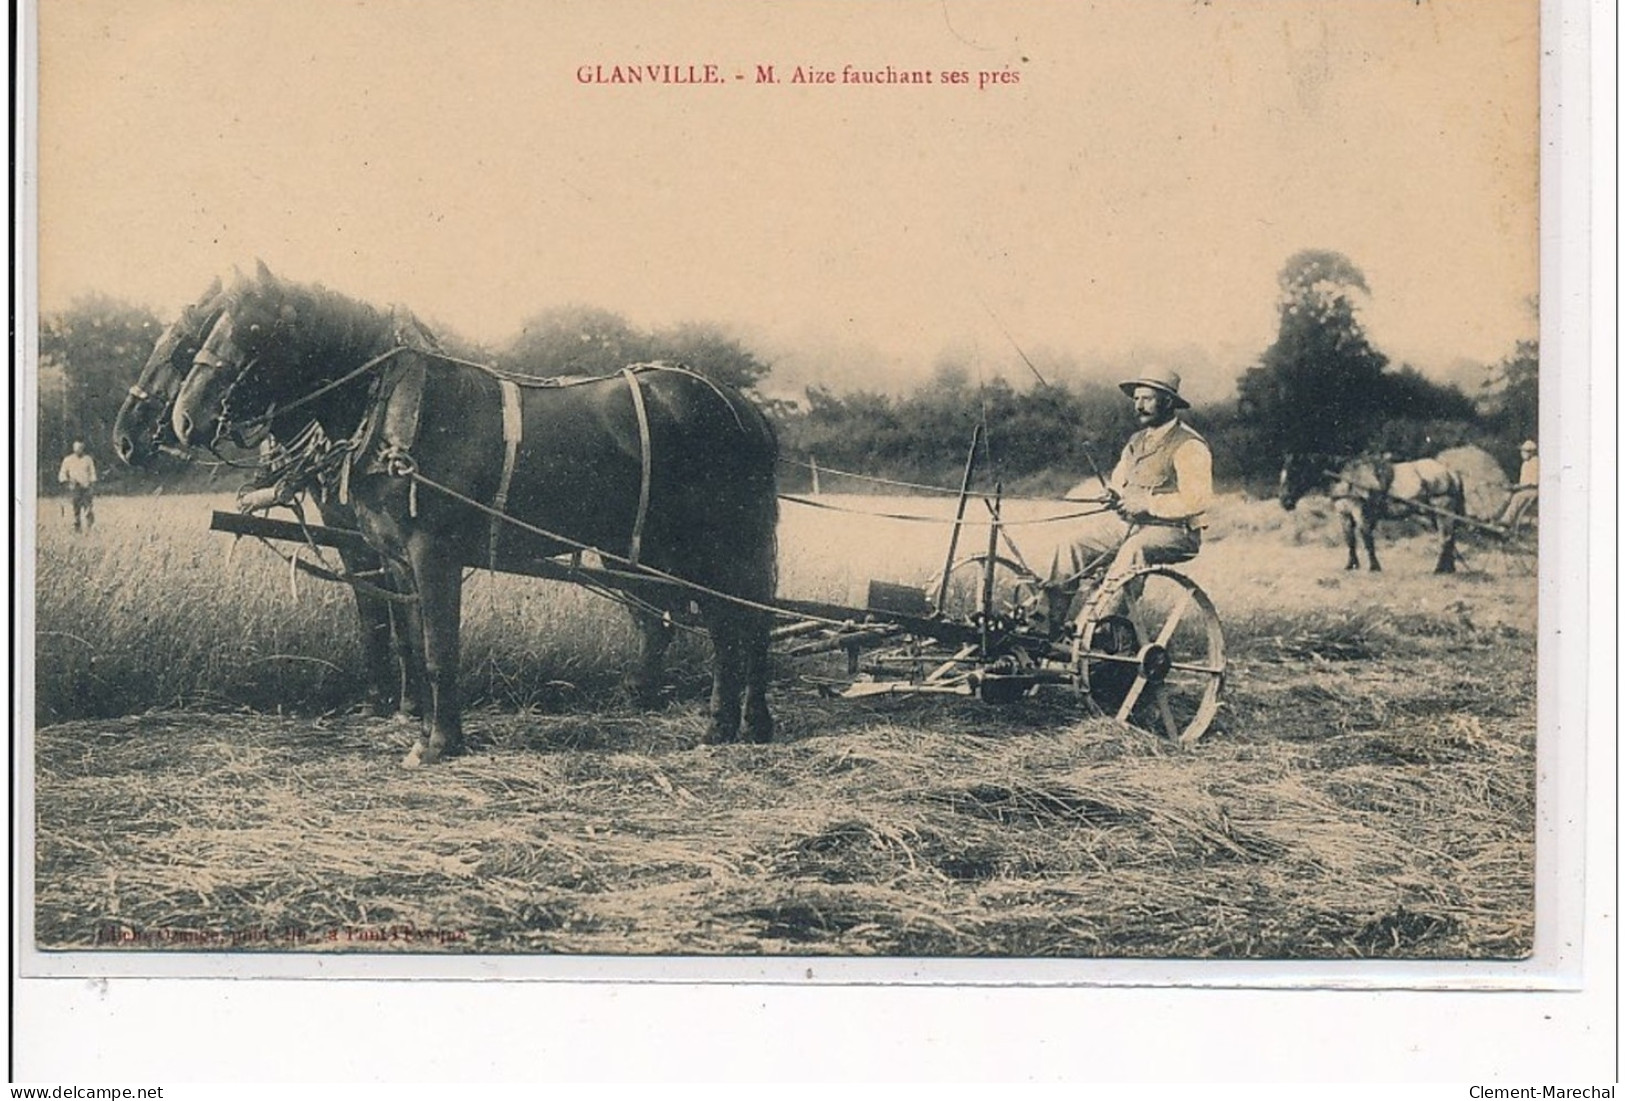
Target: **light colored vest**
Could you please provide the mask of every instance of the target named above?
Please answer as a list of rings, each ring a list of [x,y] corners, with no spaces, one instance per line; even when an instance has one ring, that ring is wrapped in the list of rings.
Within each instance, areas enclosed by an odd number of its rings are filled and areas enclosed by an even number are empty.
[[[1186,442],[1193,440],[1207,446],[1204,438],[1182,422],[1177,421],[1158,444],[1148,444],[1147,438],[1152,430],[1143,430],[1134,434],[1126,445],[1124,454],[1130,463],[1123,476],[1125,487],[1145,490],[1151,494],[1177,492],[1178,482],[1173,460],[1174,452]]]

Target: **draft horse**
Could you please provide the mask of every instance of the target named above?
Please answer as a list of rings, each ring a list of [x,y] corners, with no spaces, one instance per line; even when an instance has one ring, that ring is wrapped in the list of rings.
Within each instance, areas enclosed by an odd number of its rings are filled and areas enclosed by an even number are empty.
[[[311,436],[338,459],[323,466],[325,483],[354,509],[366,541],[397,569],[415,599],[407,608],[422,645],[428,688],[423,728],[404,764],[430,764],[463,746],[458,676],[462,585],[465,566],[524,572],[526,564],[589,548],[627,574],[626,591],[673,610],[698,605],[714,650],[709,740],[723,742],[772,737],[766,698],[768,640],[776,578],[776,437],[764,415],[741,395],[682,367],[640,364],[606,377],[549,382],[513,376],[398,343],[387,315],[328,290],[280,281],[261,265],[256,278],[238,279],[177,397],[172,419],[179,441],[192,446],[263,420],[279,438]],[[657,659],[667,632],[645,631],[643,660]]]
[[[164,329],[116,415],[112,436],[114,451],[125,464],[137,468],[149,467],[159,453],[180,453],[172,415],[175,399],[209,331],[224,311],[227,301],[219,278],[195,302],[185,306],[175,321]],[[411,716],[421,715],[422,658],[411,646],[402,618],[388,600],[360,587],[356,589],[356,610],[365,675],[365,703],[375,715],[387,717],[403,710]],[[346,573],[353,575],[378,575],[383,563],[376,555],[354,546],[338,550]],[[353,509],[333,498],[316,499],[318,521],[351,530],[358,524]]]
[[[116,416],[112,433],[113,451],[125,464],[139,468],[148,466],[160,451],[173,451],[179,445],[170,423],[173,401],[206,334],[225,308],[221,281],[217,278],[198,300],[184,307],[177,318],[159,335],[135,382],[130,386]]]
[[[1459,474],[1434,458],[1395,463],[1383,457],[1361,456],[1347,461],[1325,456],[1287,454],[1279,480],[1279,501],[1290,512],[1304,495],[1315,489],[1326,489],[1340,520],[1347,547],[1346,569],[1358,570],[1357,541],[1363,542],[1371,572],[1382,570],[1375,548],[1375,525],[1380,519],[1424,511],[1440,533],[1440,547],[1434,573],[1455,573],[1457,518],[1466,514],[1464,485]]]

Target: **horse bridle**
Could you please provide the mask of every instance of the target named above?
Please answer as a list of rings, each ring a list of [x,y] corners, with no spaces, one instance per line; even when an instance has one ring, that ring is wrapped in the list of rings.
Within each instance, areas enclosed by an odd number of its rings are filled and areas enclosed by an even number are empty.
[[[231,398],[264,357],[259,355],[248,358],[228,384],[221,400],[221,413],[215,436],[216,443],[229,431],[240,446],[246,446],[242,432],[269,426],[274,419],[292,410],[311,403],[368,373],[399,354],[413,349],[406,345],[396,345],[336,379],[323,383],[311,392],[280,406],[272,404],[266,412],[240,421],[231,417]],[[233,363],[203,347],[194,357],[195,364],[219,370],[229,370]],[[240,359],[243,354],[233,338],[228,337],[232,350]]]
[[[165,369],[171,374],[171,381],[164,389],[169,391],[168,397],[153,393],[142,386],[139,378],[127,388],[127,395],[135,401],[135,409],[153,405],[160,405],[160,413],[154,419],[148,440],[160,450],[173,451],[162,443],[166,419],[162,413],[173,405],[186,372],[175,365],[175,360],[186,353],[186,349],[195,349],[190,357],[194,362],[214,324],[225,311],[223,305],[204,315],[199,324],[189,328],[186,339],[178,339],[176,347],[167,358]],[[184,316],[189,318],[198,307],[188,306]]]
[[[230,372],[235,368],[220,400],[220,413],[214,436],[209,445],[211,450],[229,435],[238,446],[247,447],[243,429],[255,427],[254,420],[261,419],[267,424],[275,410],[263,417],[238,422],[231,415],[233,397],[245,380],[249,378],[261,357],[257,356],[245,358],[233,337],[224,337],[229,344],[227,351],[234,357],[235,361],[223,357],[210,349],[209,344],[221,318],[228,314],[223,307],[219,314],[208,328],[209,334],[192,357],[193,367],[202,366],[220,372]]]

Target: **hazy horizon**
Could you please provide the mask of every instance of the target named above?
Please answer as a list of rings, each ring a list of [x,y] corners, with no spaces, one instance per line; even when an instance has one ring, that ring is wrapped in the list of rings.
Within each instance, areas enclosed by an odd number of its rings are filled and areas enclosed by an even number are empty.
[[[575,303],[604,307],[647,329],[689,320],[720,324],[776,365],[769,391],[811,383],[899,391],[926,379],[943,356],[964,361],[975,377],[1031,378],[1023,359],[1073,359],[1099,378],[1153,360],[1182,368],[1197,400],[1220,400],[1275,336],[1275,274],[1295,251],[1338,250],[1364,271],[1372,291],[1362,316],[1375,347],[1439,380],[1461,382],[1537,331],[1538,5],[1532,0],[1342,0],[1203,5],[1176,0],[1105,0],[1085,7],[1027,3],[536,3],[524,0],[336,5],[315,0],[168,0],[143,6],[88,0],[41,7],[40,16],[39,299],[46,312],[95,291],[171,316],[215,277],[263,258],[276,272],[382,304],[397,301],[477,342],[499,345],[539,310]],[[796,66],[839,74],[846,67],[968,73],[969,85],[861,86],[793,83]],[[583,83],[584,67],[713,64],[719,84]],[[982,72],[1015,82],[975,87]]]

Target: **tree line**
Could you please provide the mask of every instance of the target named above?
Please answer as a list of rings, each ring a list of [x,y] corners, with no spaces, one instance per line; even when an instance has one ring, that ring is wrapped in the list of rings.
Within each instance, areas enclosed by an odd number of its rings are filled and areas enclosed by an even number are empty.
[[[1060,492],[1112,464],[1134,426],[1131,407],[1113,384],[1084,382],[1017,387],[1001,378],[973,386],[963,365],[946,364],[927,382],[905,395],[808,387],[804,402],[764,399],[755,390],[770,377],[770,364],[718,325],[692,323],[645,331],[607,309],[570,305],[537,313],[503,347],[485,347],[432,320],[430,324],[450,354],[534,375],[605,374],[634,362],[676,361],[755,396],[777,425],[786,462],[781,478],[788,489],[807,489],[816,463],[828,491],[859,491],[866,485],[836,471],[944,486],[957,486],[977,424],[986,431],[979,486],[1000,479],[1010,492]],[[1516,470],[1518,443],[1537,432],[1539,343],[1522,340],[1492,368],[1476,394],[1433,382],[1405,363],[1396,366],[1370,341],[1359,311],[1370,292],[1362,271],[1340,253],[1309,249],[1290,258],[1278,274],[1278,336],[1239,380],[1232,399],[1189,411],[1185,418],[1210,440],[1219,484],[1265,491],[1286,453],[1349,454],[1372,449],[1411,459],[1470,442],[1488,449],[1507,470]],[[85,439],[105,472],[138,488],[209,477],[172,463],[151,474],[110,469],[106,444],[120,404],[163,326],[152,311],[93,294],[41,319],[38,449],[41,483],[53,484],[56,464],[74,439]]]
[[[1268,493],[1286,454],[1348,455],[1380,451],[1402,461],[1469,444],[1486,448],[1508,472],[1517,470],[1518,444],[1538,431],[1539,342],[1522,340],[1490,371],[1476,394],[1432,381],[1408,364],[1395,365],[1369,340],[1359,309],[1370,292],[1363,274],[1345,255],[1310,249],[1292,256],[1278,273],[1278,336],[1238,381],[1233,398],[1183,415],[1211,443],[1216,482]],[[1009,488],[1030,492],[1059,492],[1112,463],[1134,425],[1130,407],[1115,386],[1104,384],[1037,385],[1021,392],[999,379],[972,390],[962,372],[949,370],[906,397],[809,390],[805,407],[791,410],[781,419],[789,451],[832,467],[942,485],[955,484],[975,422],[985,420],[992,468]],[[856,486],[835,477],[827,488],[848,489]]]

